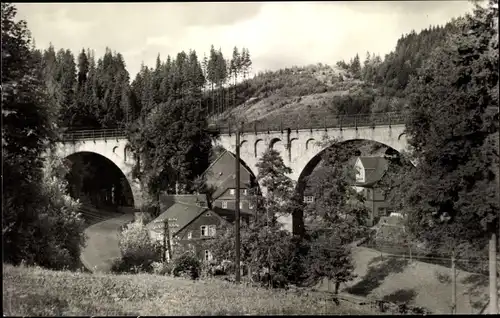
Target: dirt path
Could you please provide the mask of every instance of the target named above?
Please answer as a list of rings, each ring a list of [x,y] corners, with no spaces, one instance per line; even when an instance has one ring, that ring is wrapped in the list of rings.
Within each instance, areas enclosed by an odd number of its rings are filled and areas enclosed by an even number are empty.
[[[85,230],[85,234],[87,235],[87,243],[81,254],[80,259],[86,268],[93,272],[110,272],[113,260],[121,256],[119,245],[118,234],[121,226],[133,220],[134,216],[132,213],[119,216],[92,225]]]

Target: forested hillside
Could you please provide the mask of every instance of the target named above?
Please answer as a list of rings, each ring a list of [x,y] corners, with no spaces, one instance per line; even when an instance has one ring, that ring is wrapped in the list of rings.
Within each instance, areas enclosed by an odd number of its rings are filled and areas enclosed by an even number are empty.
[[[259,72],[256,76],[248,78],[253,66],[249,50],[234,48],[232,57],[224,57],[220,49],[216,50],[213,45],[201,58],[195,51],[181,52],[174,56],[158,57],[154,67],[143,65],[138,74],[128,74],[122,54],[108,48],[102,57],[96,58],[92,51],[83,49],[77,54],[65,49],[56,50],[52,46],[43,52],[38,51],[41,66],[50,90],[60,108],[60,126],[76,128],[108,128],[131,123],[147,114],[158,104],[187,97],[195,99],[198,106],[204,113],[222,121],[238,117],[246,121],[281,121],[286,113],[285,122],[293,126],[301,123],[297,120],[312,121],[332,115],[366,114],[401,110],[405,102],[405,89],[409,80],[426,60],[433,49],[441,45],[448,34],[454,30],[456,21],[452,21],[443,26],[432,26],[417,33],[413,31],[399,39],[394,50],[383,58],[368,51],[363,61],[358,54],[348,62],[338,61],[335,66],[321,64],[291,67],[274,71]]]

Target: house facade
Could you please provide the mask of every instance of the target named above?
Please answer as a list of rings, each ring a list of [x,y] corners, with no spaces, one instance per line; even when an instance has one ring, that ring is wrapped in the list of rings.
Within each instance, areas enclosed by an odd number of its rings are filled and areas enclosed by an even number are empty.
[[[195,252],[201,260],[206,261],[212,260],[212,251],[208,250],[204,248],[204,241],[214,238],[220,226],[232,224],[235,220],[234,211],[217,208],[209,209],[204,203],[201,195],[173,195],[160,197],[160,205],[163,212],[155,219],[146,226],[148,229],[151,239],[162,244],[165,231],[165,220],[168,219],[168,229],[170,236],[170,244],[173,252],[178,253],[187,250],[191,250]],[[248,222],[251,215],[247,213],[243,212],[240,214],[242,222]]]
[[[380,217],[388,215],[389,206],[383,190],[378,187],[378,183],[384,176],[388,167],[388,161],[383,157],[357,157],[354,165],[356,169],[356,178],[355,183],[353,186],[355,190],[363,195],[365,199],[364,204],[370,212],[368,221],[368,225],[372,226],[378,221]],[[306,192],[303,198],[304,203],[309,204],[313,203],[315,199],[314,195],[306,191]]]
[[[212,195],[212,207],[217,207],[223,209],[234,210],[236,202],[236,181],[235,166],[236,158],[232,153],[225,151],[212,163],[202,175],[205,179],[208,186],[213,187],[215,191]],[[253,214],[255,210],[250,197],[250,190],[256,186],[256,181],[251,171],[240,161],[240,210],[241,212]]]
[[[355,162],[356,174],[356,182],[354,187],[358,193],[362,193],[365,199],[364,203],[370,212],[371,212],[369,221],[369,225],[373,225],[378,221],[380,217],[388,215],[388,211],[389,207],[385,195],[384,191],[377,186],[379,181],[384,177],[388,167],[388,161],[383,157],[358,157]]]

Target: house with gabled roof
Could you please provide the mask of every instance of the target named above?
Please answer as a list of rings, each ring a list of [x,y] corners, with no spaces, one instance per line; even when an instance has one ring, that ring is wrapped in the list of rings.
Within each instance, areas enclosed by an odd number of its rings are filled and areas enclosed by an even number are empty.
[[[207,185],[212,187],[216,190],[212,195],[212,207],[218,207],[224,209],[235,210],[236,194],[236,182],[235,165],[236,159],[235,155],[225,150],[207,169],[202,175],[205,180]],[[254,207],[250,199],[250,190],[256,186],[256,182],[255,177],[248,167],[247,167],[242,163],[240,163],[240,211],[252,214],[254,213]]]
[[[199,195],[173,195],[171,196],[163,196],[160,200],[161,211],[163,211],[160,215],[146,226],[153,241],[163,242],[164,228],[164,223],[167,218],[171,239],[177,244],[171,244],[173,250],[182,249],[180,250],[192,249],[203,261],[208,261],[212,260],[212,252],[203,248],[203,242],[214,237],[217,229],[222,225],[232,224],[235,219],[235,215],[234,211],[214,207],[210,210]],[[251,215],[242,211],[240,214],[242,222],[249,222]]]
[[[236,157],[231,153],[226,151],[217,157],[202,175],[207,185],[213,187],[215,191],[211,196],[211,202],[208,202],[209,198],[204,194],[182,195],[170,195],[164,194],[160,196],[160,215],[147,225],[151,238],[155,241],[163,241],[165,219],[169,219],[169,227],[171,238],[178,244],[173,248],[192,249],[203,260],[209,261],[212,257],[212,252],[203,248],[203,241],[214,237],[218,226],[233,223],[235,219],[235,190],[236,186],[235,163]],[[249,169],[241,162],[240,167],[240,213],[242,221],[247,222],[253,214],[254,208],[250,199],[250,190],[255,184],[255,178]]]

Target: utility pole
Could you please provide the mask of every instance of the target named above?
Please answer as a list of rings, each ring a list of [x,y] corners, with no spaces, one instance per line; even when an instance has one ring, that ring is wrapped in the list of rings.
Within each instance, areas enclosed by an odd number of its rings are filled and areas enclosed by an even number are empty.
[[[169,218],[164,219],[163,248],[163,256],[162,258],[165,263],[166,259],[167,251],[168,251],[168,260],[171,261],[172,259],[171,240],[170,235]]]
[[[236,161],[235,165],[236,181],[236,185],[235,189],[236,193],[235,214],[235,249],[236,247],[235,256],[235,272],[235,279],[236,283],[240,283],[240,126],[238,123],[236,126]]]
[[[457,310],[456,291],[456,265],[455,252],[453,251],[452,253],[451,260],[452,288],[452,314],[456,314]]]
[[[165,264],[166,261],[167,245],[168,225],[168,219],[165,219],[164,221],[163,234],[163,247],[162,260]]]
[[[490,314],[498,314],[498,296],[497,273],[497,244],[500,244],[500,242],[497,243],[497,239],[500,239],[500,208],[497,212],[497,227],[496,232],[493,224],[491,228],[491,233],[489,245],[489,261],[490,303]],[[497,191],[499,191],[499,200],[500,198],[500,160],[499,162],[497,180],[498,184]],[[498,147],[499,152],[500,150],[500,126],[499,124]],[[500,120],[500,107],[499,105],[497,117],[497,121]]]

